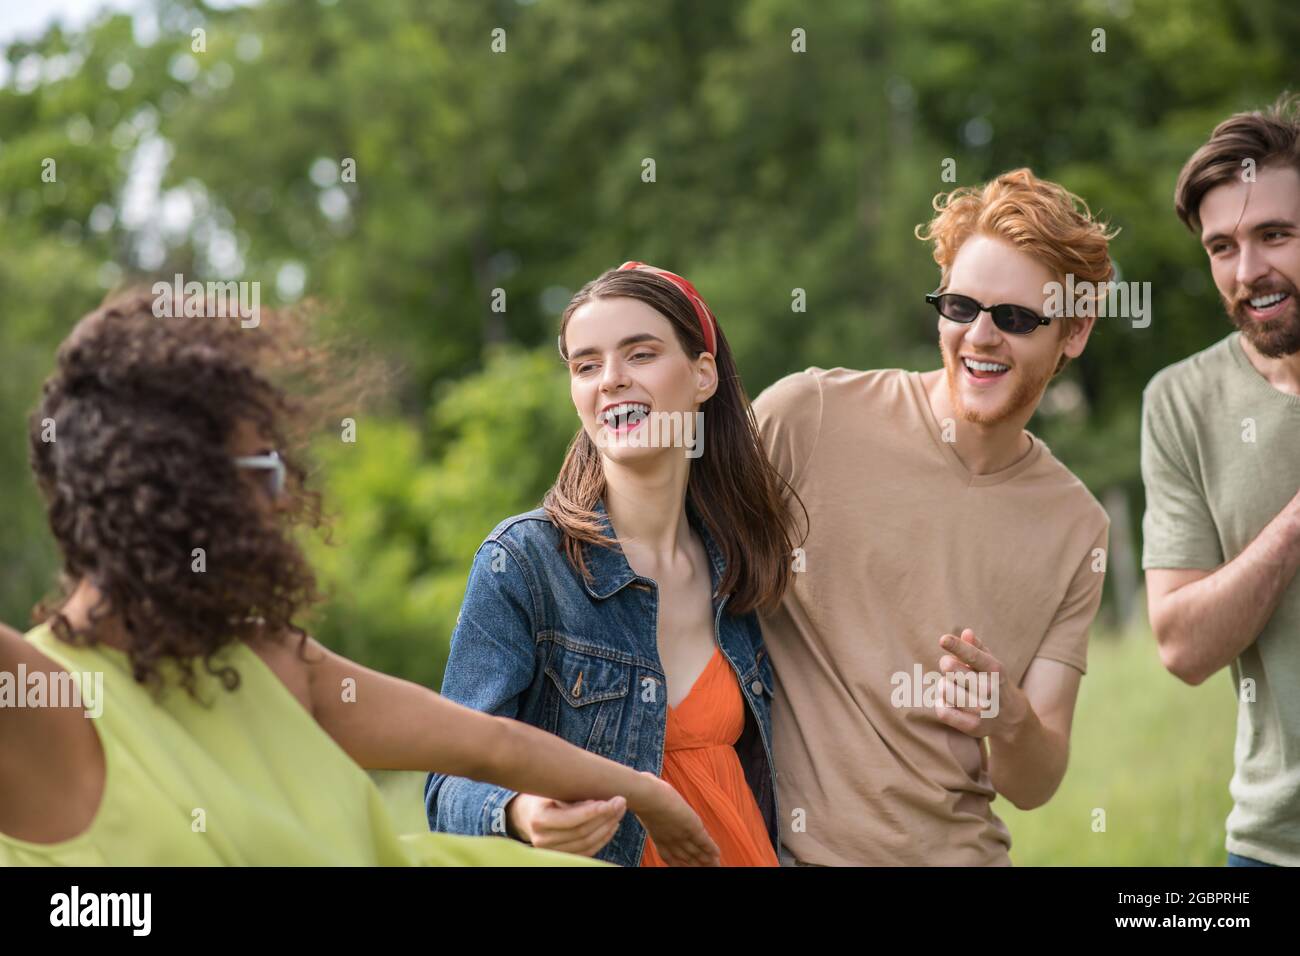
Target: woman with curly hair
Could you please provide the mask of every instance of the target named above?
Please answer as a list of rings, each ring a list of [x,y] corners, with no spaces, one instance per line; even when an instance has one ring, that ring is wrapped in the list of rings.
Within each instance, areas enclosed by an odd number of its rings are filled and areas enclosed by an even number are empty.
[[[30,425],[31,460],[62,560],[63,596],[37,611],[42,623],[24,637],[0,627],[0,672],[52,687],[68,675],[84,694],[77,706],[0,706],[0,864],[550,864],[575,862],[571,856],[520,847],[511,840],[396,834],[377,790],[361,767],[461,774],[564,801],[595,800],[636,813],[675,863],[713,863],[717,852],[696,815],[668,784],[515,721],[483,715],[411,683],[367,669],[322,647],[295,622],[318,597],[313,573],[294,539],[294,530],[322,525],[319,496],[307,490],[299,449],[332,378],[327,354],[308,345],[304,312],[265,313],[257,330],[208,316],[156,317],[149,293],[135,293],[86,315],[63,344]],[[85,698],[102,679],[98,718],[86,720]]]

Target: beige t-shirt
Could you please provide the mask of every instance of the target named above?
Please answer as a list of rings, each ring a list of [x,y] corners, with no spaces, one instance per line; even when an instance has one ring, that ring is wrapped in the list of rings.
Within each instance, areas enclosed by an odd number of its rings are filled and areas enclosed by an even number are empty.
[[[939,636],[969,627],[1003,663],[1007,678],[1019,685],[1035,656],[1086,669],[1087,632],[1100,603],[1109,520],[1094,497],[1035,436],[1025,457],[995,474],[974,475],[962,464],[934,417],[918,373],[894,369],[865,371],[811,368],[778,380],[755,400],[755,409],[767,453],[808,509],[810,524],[800,570],[777,611],[761,618],[777,681],[772,717],[783,843],[803,862],[833,865],[1008,865],[1010,834],[989,806],[994,796],[983,743],[940,722],[919,687],[939,672]]]

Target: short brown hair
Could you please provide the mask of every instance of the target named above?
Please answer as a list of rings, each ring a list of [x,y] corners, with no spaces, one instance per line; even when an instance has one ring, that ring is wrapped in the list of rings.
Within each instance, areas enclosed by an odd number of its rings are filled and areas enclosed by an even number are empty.
[[[1039,261],[1057,275],[1073,274],[1078,280],[1094,283],[1109,281],[1115,273],[1107,244],[1118,232],[1093,216],[1085,201],[1062,186],[1036,176],[1029,168],[1022,168],[1003,173],[984,185],[960,188],[935,196],[932,205],[937,214],[924,226],[916,226],[916,237],[934,243],[933,256],[941,271],[941,287],[946,289],[952,265],[961,245],[974,234],[983,234],[1004,240]],[[1053,374],[1058,374],[1069,361],[1063,354]]]
[[[1200,233],[1199,207],[1206,193],[1215,187],[1241,174],[1243,161],[1250,159],[1257,167],[1271,164],[1288,165],[1300,171],[1300,96],[1285,93],[1268,109],[1236,113],[1216,126],[1209,139],[1191,156],[1179,174],[1174,197],[1175,211],[1189,230]]]

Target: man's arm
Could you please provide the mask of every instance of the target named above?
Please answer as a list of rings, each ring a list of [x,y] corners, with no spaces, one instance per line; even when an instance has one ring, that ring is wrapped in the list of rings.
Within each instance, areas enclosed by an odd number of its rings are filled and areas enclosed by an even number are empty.
[[[1240,655],[1260,634],[1300,567],[1300,491],[1239,555],[1227,561],[1208,502],[1199,448],[1184,428],[1189,415],[1178,403],[1175,383],[1162,374],[1147,387],[1142,401],[1141,467],[1146,496],[1143,532],[1149,619],[1165,668],[1184,681],[1196,686]]]
[[[995,789],[1017,807],[1026,810],[1045,804],[1058,789],[1068,765],[1070,731],[1080,681],[1086,664],[1087,635],[1101,603],[1105,564],[1098,564],[1098,554],[1106,551],[1110,522],[1100,513],[1094,538],[1080,559],[1065,596],[1018,685],[1005,674],[1002,664],[969,628],[960,637],[944,634],[939,643],[946,653],[939,662],[946,680],[954,679],[956,672],[981,671],[997,675],[997,708],[953,714],[953,708],[940,708],[940,719],[973,736],[988,738],[990,779]]]
[[[1033,659],[1019,688],[1006,679],[1001,663],[968,628],[960,637],[945,634],[939,642],[947,653],[940,659],[940,667],[950,681],[955,674],[973,671],[996,675],[997,707],[947,707],[941,694],[936,706],[937,716],[947,725],[975,737],[989,738],[989,773],[994,788],[1022,811],[1045,805],[1059,786],[1068,765],[1069,739],[1081,672],[1069,664],[1043,657]]]
[[[1035,658],[1027,669],[1020,691],[1026,706],[1019,723],[1009,724],[1005,734],[990,736],[990,775],[994,788],[1020,810],[1029,810],[1045,804],[1056,792],[1067,770],[1072,719],[1082,673],[1070,665],[1046,658]]]
[[[1150,568],[1146,573],[1149,618],[1165,668],[1188,684],[1197,685],[1231,662],[1259,636],[1300,568],[1300,492],[1288,504],[1239,555],[1214,570]]]

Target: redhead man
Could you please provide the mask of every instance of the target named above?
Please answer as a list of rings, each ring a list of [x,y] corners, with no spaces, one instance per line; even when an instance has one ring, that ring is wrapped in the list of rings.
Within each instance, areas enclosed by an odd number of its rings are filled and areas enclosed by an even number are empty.
[[[836,865],[1008,865],[1011,839],[990,805],[999,793],[1020,808],[1038,807],[1051,797],[1065,773],[1076,692],[1086,665],[1087,631],[1100,603],[1109,521],[1089,491],[1025,428],[1054,375],[1083,352],[1095,319],[1060,315],[1049,304],[1069,278],[1097,283],[1112,278],[1107,229],[1068,191],[1021,169],[935,199],[936,215],[919,237],[933,242],[941,286],[926,299],[936,308],[942,368],[930,371],[811,369],[782,378],[757,398],[755,408],[769,456],[809,510],[808,540],[795,556],[797,574],[779,609],[762,620],[778,683],[772,718],[785,863]]]

